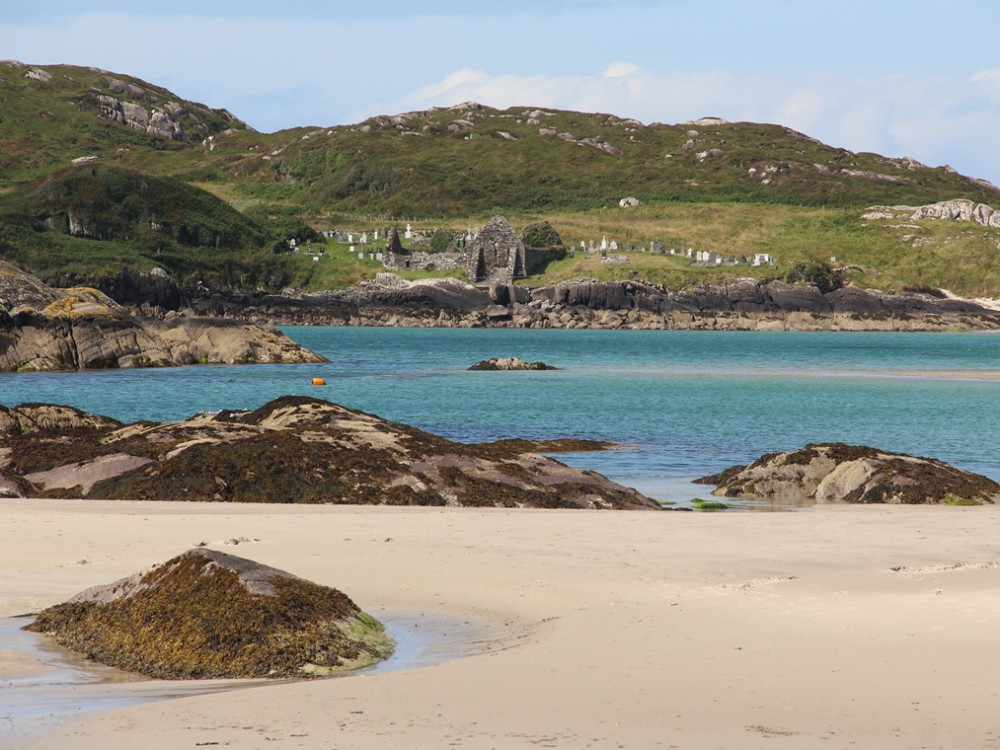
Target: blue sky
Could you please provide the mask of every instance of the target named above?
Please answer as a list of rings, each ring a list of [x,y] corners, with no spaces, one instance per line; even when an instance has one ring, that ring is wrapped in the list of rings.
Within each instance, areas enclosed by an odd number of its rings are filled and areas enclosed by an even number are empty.
[[[29,63],[90,65],[141,78],[212,107],[224,107],[259,130],[268,132],[294,126],[351,124],[374,114],[388,114],[472,100],[498,107],[520,105],[606,112],[650,122],[678,123],[704,116],[784,124],[836,147],[914,158],[931,166],[950,165],[961,173],[1000,184],[1000,47],[995,40],[1000,4],[993,0],[789,0],[504,0],[342,1],[174,0],[169,3],[141,3],[134,0],[6,0],[0,8],[0,56]]]

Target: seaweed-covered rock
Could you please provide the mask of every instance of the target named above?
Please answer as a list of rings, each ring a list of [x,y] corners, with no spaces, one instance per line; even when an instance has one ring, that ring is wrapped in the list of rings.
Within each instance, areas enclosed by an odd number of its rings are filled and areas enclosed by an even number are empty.
[[[0,432],[0,477],[10,485],[4,492],[29,497],[77,497],[103,499],[526,507],[658,509],[656,502],[603,476],[569,466],[511,443],[471,445],[457,442],[315,398],[286,395],[255,410],[200,414],[183,421],[123,425],[113,420],[88,420],[87,415],[74,413],[44,429],[38,415],[47,412],[39,404],[0,412],[0,426],[10,424],[6,434]]]
[[[747,466],[734,466],[718,474],[698,479],[698,483],[718,485],[712,494],[762,500],[813,500],[817,502],[916,504],[993,504],[1000,500],[1000,485],[987,477],[959,469],[939,460],[883,451],[865,446],[853,446],[840,443],[809,444],[798,451],[767,454]]]
[[[87,589],[66,602],[44,610],[24,629],[51,634],[59,643],[104,664],[162,679],[277,677],[329,674],[369,665],[391,654],[393,643],[377,620],[363,612],[342,592],[242,558],[199,547],[148,570],[106,585]]]

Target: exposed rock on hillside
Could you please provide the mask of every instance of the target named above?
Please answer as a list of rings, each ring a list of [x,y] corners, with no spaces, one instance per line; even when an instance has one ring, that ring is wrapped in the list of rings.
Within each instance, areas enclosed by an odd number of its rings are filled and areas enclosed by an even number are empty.
[[[326,674],[366,666],[388,656],[393,645],[380,622],[363,612],[342,592],[251,561],[201,547],[185,553],[151,569],[107,585],[90,588],[66,602],[43,610],[27,630],[51,634],[59,643],[104,664],[160,679],[280,677]]]
[[[318,399],[286,396],[252,411],[229,411],[197,415],[185,421],[123,425],[112,420],[92,420],[72,409],[34,405],[0,410],[0,425],[11,424],[6,435],[0,434],[0,487],[7,496],[254,502],[594,508],[659,508],[653,500],[591,472],[572,468],[515,443],[466,445]],[[46,427],[39,426],[38,413],[50,414]]]
[[[955,199],[922,206],[880,206],[872,207],[861,218],[868,220],[890,219],[915,221],[924,219],[972,222],[981,226],[1000,227],[1000,212],[988,205],[965,199]]]
[[[811,445],[793,452],[768,454],[747,466],[735,466],[719,474],[699,479],[699,483],[718,485],[715,495],[763,500],[869,503],[916,504],[961,503],[992,504],[1000,501],[1000,485],[986,477],[958,469],[939,460],[883,451],[868,447],[831,443]]]
[[[175,316],[166,320],[135,318],[99,290],[82,287],[63,289],[48,287],[35,277],[0,260],[0,371],[33,371],[180,365],[200,363],[241,364],[245,363],[318,362],[323,358],[301,347],[271,326]]]

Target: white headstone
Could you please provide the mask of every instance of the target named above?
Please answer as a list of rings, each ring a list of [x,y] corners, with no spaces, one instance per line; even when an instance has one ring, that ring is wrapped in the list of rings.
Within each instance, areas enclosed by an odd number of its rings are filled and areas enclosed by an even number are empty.
[[[602,237],[602,240],[600,245],[600,249],[603,250],[607,250],[608,248],[608,242],[606,237]]]
[[[410,226],[409,222],[406,226],[405,233],[405,238],[410,239],[412,236],[411,224]]]

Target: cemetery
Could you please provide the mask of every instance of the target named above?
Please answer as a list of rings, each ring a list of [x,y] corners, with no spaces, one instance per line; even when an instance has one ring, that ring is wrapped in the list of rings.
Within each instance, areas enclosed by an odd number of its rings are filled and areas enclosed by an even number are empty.
[[[567,254],[564,248],[530,248],[504,217],[495,216],[484,227],[470,226],[465,231],[415,229],[410,222],[402,229],[382,227],[361,231],[327,230],[321,233],[328,243],[289,241],[289,253],[309,256],[316,262],[327,256],[329,242],[342,248],[346,253],[337,250],[338,257],[348,256],[362,263],[378,263],[388,271],[436,272],[451,273],[464,270],[466,278],[472,283],[509,284],[537,273],[548,263]],[[679,241],[680,248],[665,248],[661,240],[651,240],[648,245],[624,244],[605,235],[599,239],[582,240],[570,246],[569,255],[579,254],[597,256],[602,264],[619,265],[629,262],[629,254],[644,253],[687,259],[692,266],[706,268],[728,266],[773,267],[778,262],[773,254],[729,255],[713,250],[697,250]],[[447,235],[446,245],[437,239],[437,235]]]

